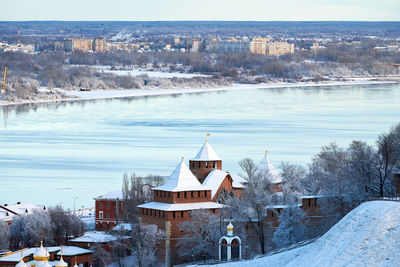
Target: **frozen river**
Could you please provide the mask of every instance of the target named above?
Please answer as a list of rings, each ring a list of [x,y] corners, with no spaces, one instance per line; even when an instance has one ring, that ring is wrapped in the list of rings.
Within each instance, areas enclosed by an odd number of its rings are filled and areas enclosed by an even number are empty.
[[[106,192],[119,190],[124,172],[128,173],[169,175],[184,155],[186,161],[195,155],[203,143],[206,132],[211,133],[210,142],[223,161],[223,168],[233,173],[239,173],[238,161],[244,157],[251,157],[258,163],[267,147],[271,161],[278,166],[281,160],[306,165],[314,154],[319,153],[320,147],[334,141],[344,147],[354,139],[360,139],[373,144],[378,135],[400,121],[400,85],[361,86],[297,88],[283,89],[259,89],[123,99],[89,101],[59,104],[37,105],[33,107],[1,108],[0,127],[0,203],[30,202],[51,205],[60,204],[72,209],[74,198],[77,208],[94,206],[93,198]]]

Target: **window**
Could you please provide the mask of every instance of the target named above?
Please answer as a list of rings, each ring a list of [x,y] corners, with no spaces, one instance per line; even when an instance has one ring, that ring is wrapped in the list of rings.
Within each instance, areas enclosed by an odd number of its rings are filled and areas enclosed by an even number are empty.
[[[99,207],[103,208],[101,207],[103,207],[103,202],[101,200],[99,203]]]
[[[105,217],[107,218],[111,218],[109,212],[108,214],[107,212]]]
[[[148,215],[152,216],[152,210],[150,208],[150,214]]]
[[[216,168],[216,162],[214,160],[213,164],[213,168]]]
[[[198,191],[198,197],[200,197],[200,191]]]
[[[165,212],[163,211],[162,210],[163,218],[165,218]]]
[[[188,214],[190,218],[191,216],[191,211],[188,211]]]
[[[187,194],[188,193],[184,192],[184,198],[187,198]]]
[[[184,211],[181,211],[181,218],[185,217],[184,216]]]
[[[208,167],[208,162],[205,163],[206,167],[207,169]]]
[[[201,162],[199,162],[198,166],[199,164],[199,169],[201,166]]]
[[[100,211],[99,214],[99,218],[102,219],[103,219],[103,211]]]
[[[207,197],[207,191],[205,191],[205,197]]]
[[[180,198],[180,192],[177,193],[177,198]]]
[[[173,218],[175,218],[175,211],[173,211]]]
[[[110,203],[111,202],[107,201],[107,206],[106,204],[107,208],[110,208]]]
[[[192,190],[191,192],[191,198],[193,198],[193,194],[194,194]]]

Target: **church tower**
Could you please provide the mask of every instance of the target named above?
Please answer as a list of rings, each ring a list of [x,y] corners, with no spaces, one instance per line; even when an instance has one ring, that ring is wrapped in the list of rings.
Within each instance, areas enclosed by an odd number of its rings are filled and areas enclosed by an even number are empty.
[[[197,154],[193,159],[189,160],[190,171],[195,175],[198,180],[202,183],[210,172],[214,170],[222,170],[222,161],[208,142],[208,138],[209,134],[208,133],[204,144],[200,150]]]

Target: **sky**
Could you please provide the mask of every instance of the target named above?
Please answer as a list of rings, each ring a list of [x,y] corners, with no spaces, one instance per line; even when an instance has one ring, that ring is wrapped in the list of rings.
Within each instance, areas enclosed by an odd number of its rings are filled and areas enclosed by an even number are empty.
[[[400,21],[400,0],[266,0],[0,0],[1,20],[6,21],[41,20],[75,20],[94,21],[98,20],[141,21],[180,20],[218,20],[241,21],[319,21],[323,20],[366,21]]]

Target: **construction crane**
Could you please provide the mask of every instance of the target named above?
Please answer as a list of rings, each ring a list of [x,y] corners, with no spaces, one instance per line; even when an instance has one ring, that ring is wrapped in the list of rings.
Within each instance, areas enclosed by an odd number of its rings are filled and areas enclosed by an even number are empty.
[[[7,65],[6,64],[4,68],[4,72],[3,83],[1,93],[4,94],[6,90],[6,81],[8,69]]]

